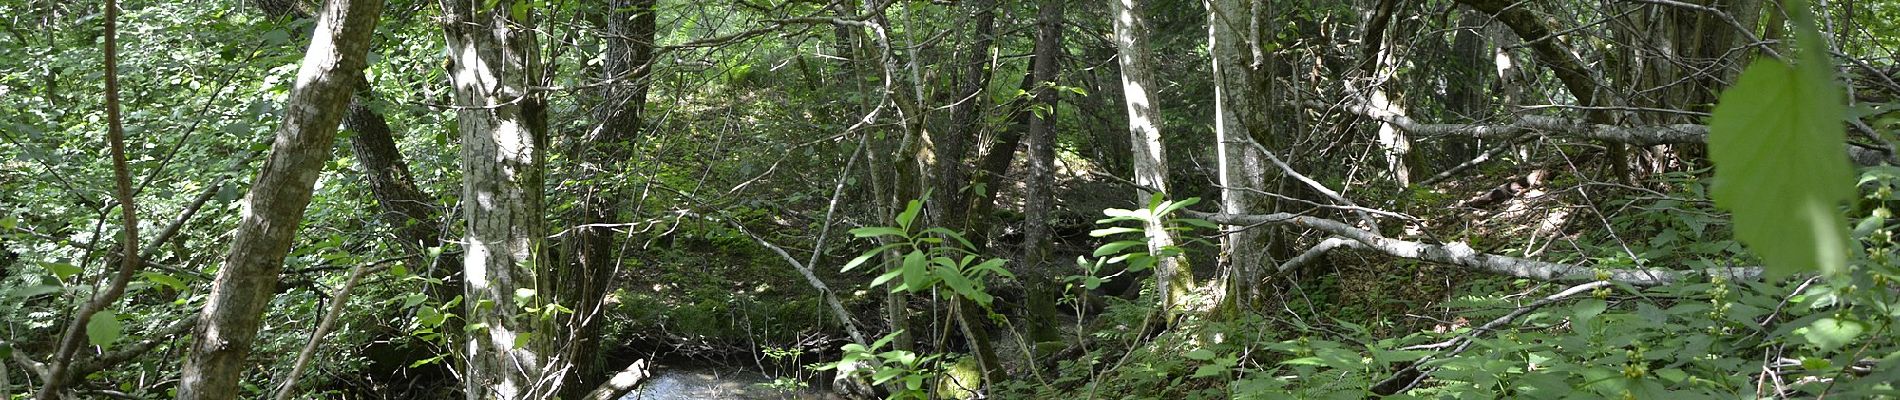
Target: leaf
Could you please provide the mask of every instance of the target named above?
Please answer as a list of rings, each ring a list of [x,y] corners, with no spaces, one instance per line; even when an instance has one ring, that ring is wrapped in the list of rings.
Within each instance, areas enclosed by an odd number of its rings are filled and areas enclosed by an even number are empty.
[[[903,230],[893,227],[862,227],[849,230],[849,233],[858,238],[862,238],[882,236],[888,235],[902,237],[906,235]]]
[[[1093,252],[1093,256],[1097,257],[1101,257],[1120,253],[1126,249],[1131,247],[1142,246],[1147,243],[1143,241],[1129,240],[1125,241],[1119,241],[1106,244],[1099,247]]]
[[[86,326],[86,330],[89,342],[93,345],[109,349],[111,345],[121,337],[123,325],[113,310],[102,310],[94,314]]]
[[[873,287],[881,285],[901,275],[901,271],[891,271],[880,275],[873,280],[870,284]]]
[[[56,285],[33,285],[12,290],[8,295],[19,300],[24,300],[43,295],[60,292],[63,287]]]
[[[1128,227],[1111,227],[1109,228],[1105,228],[1092,230],[1089,234],[1092,237],[1103,237],[1123,233],[1140,232],[1144,231],[1140,228]]]
[[[897,216],[897,222],[902,229],[908,231],[913,221],[921,209],[921,202],[917,200],[911,200],[907,205],[906,210],[901,213]]]
[[[1850,238],[1836,206],[1854,196],[1853,177],[1844,153],[1845,141],[1841,124],[1844,114],[1841,91],[1826,71],[1811,71],[1829,66],[1806,63],[1796,68],[1777,61],[1762,59],[1746,70],[1734,86],[1724,92],[1711,118],[1708,148],[1717,179],[1711,193],[1718,206],[1732,211],[1735,236],[1764,260],[1766,272],[1772,279],[1814,269],[1833,275],[1845,270]]]
[[[904,256],[901,268],[904,282],[905,290],[912,291],[921,291],[928,282],[929,276],[927,270],[927,263],[921,251],[912,251]]]
[[[990,305],[992,298],[989,294],[975,288],[974,283],[967,278],[953,270],[945,268],[934,269],[935,275],[939,278],[956,293],[975,301],[979,304],[986,307]]]
[[[187,289],[187,285],[182,280],[167,274],[152,272],[144,272],[143,276],[154,283],[166,286],[176,290],[183,290]]]
[[[1183,354],[1184,357],[1194,360],[1201,361],[1213,360],[1217,355],[1212,351],[1205,349],[1196,349]]]
[[[68,263],[58,262],[44,262],[40,265],[61,280],[82,272],[81,268]]]
[[[876,256],[884,251],[903,245],[903,243],[897,243],[880,246],[865,252],[859,256],[850,260],[841,268],[841,272],[847,272],[856,267],[866,262],[871,258]]]
[[[1803,337],[1824,351],[1830,351],[1850,343],[1866,331],[1866,326],[1859,321],[1843,320],[1832,318],[1823,318],[1804,328]]]

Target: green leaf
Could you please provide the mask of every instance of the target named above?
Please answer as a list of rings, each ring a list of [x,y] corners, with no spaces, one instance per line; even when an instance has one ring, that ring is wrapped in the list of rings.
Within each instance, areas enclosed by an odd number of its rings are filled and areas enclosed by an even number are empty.
[[[990,305],[992,296],[976,288],[973,282],[964,276],[951,269],[940,268],[934,270],[936,276],[940,278],[947,286],[951,287],[953,291],[960,295],[968,298],[986,307]]]
[[[901,271],[889,271],[875,278],[870,284],[873,287],[881,285],[901,275]]]
[[[1126,241],[1119,241],[1106,244],[1099,247],[1093,252],[1093,256],[1097,257],[1101,257],[1120,253],[1126,249],[1132,247],[1143,246],[1147,243],[1145,241],[1128,240]],[[1141,249],[1145,252],[1145,247]]]
[[[1854,195],[1853,178],[1844,151],[1842,92],[1825,71],[1811,71],[1829,66],[1806,64],[1794,68],[1779,61],[1761,60],[1746,70],[1734,86],[1724,92],[1711,118],[1708,148],[1717,179],[1711,193],[1718,206],[1732,211],[1735,236],[1760,256],[1771,279],[1814,269],[1836,275],[1846,268],[1850,238],[1837,206]]]
[[[89,342],[93,345],[109,349],[111,344],[117,341],[122,335],[122,324],[115,312],[111,310],[101,310],[94,314],[86,326],[86,330]]]
[[[1823,318],[1804,328],[1802,333],[1803,337],[1824,351],[1830,351],[1850,343],[1867,330],[1865,324],[1858,321],[1844,320],[1833,318]]]
[[[81,268],[68,263],[58,262],[44,262],[40,265],[58,278],[62,280],[82,272]]]
[[[908,231],[913,221],[921,209],[921,202],[917,200],[911,200],[907,205],[906,210],[901,213],[897,216],[897,222],[902,229]]]
[[[905,289],[909,291],[921,291],[928,282],[929,278],[927,267],[927,263],[921,251],[912,251],[904,256],[901,268]]]
[[[1184,357],[1194,360],[1201,361],[1213,360],[1218,354],[1206,349],[1196,349],[1183,354]]]
[[[1092,237],[1102,237],[1124,233],[1143,232],[1142,228],[1124,227],[1111,227],[1109,228],[1105,228],[1092,230],[1089,234]]]
[[[906,235],[903,230],[893,227],[862,227],[849,230],[849,233],[858,238],[862,238],[882,236],[888,235],[902,237]]]
[[[903,245],[903,243],[894,243],[880,246],[871,250],[865,252],[849,261],[841,268],[841,272],[847,272],[856,267],[866,262],[884,251]]]
[[[8,293],[8,296],[13,297],[19,300],[24,300],[43,295],[60,292],[63,286],[53,285],[35,285],[15,289]]]
[[[144,272],[143,276],[154,283],[166,286],[176,290],[183,290],[187,289],[187,285],[181,280],[167,274],[152,272]]]

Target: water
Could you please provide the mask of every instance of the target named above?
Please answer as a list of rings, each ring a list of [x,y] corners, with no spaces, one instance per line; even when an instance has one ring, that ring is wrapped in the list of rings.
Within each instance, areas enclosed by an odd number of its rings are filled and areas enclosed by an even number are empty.
[[[835,395],[809,389],[792,392],[766,386],[773,380],[757,372],[725,370],[702,367],[662,369],[644,381],[632,392],[624,396],[619,400],[837,400],[843,398]]]

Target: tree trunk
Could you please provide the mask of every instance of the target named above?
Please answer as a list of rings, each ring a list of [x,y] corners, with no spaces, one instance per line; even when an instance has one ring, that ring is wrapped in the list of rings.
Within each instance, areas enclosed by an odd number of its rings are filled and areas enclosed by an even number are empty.
[[[547,348],[553,332],[542,319],[524,313],[524,308],[546,306],[553,291],[541,260],[544,231],[542,186],[546,125],[545,101],[528,90],[541,73],[530,23],[508,3],[489,6],[478,0],[443,0],[446,43],[453,63],[450,69],[462,145],[461,151],[466,221],[464,269],[466,316],[470,331],[466,343],[465,389],[468,400],[553,398],[560,385],[540,380],[547,369]]]
[[[604,320],[603,298],[612,286],[613,273],[619,266],[619,234],[604,225],[620,222],[619,214],[627,205],[625,192],[613,177],[627,169],[633,146],[643,127],[656,30],[654,0],[614,0],[606,4],[603,60],[600,79],[613,83],[601,87],[600,104],[594,112],[598,126],[578,141],[579,178],[583,181],[578,222],[584,226],[575,228],[575,264],[563,269],[558,277],[556,300],[573,311],[565,325],[565,358],[572,361],[562,398],[579,398],[608,376],[600,352],[600,333]]]
[[[245,199],[242,215],[229,252],[220,268],[194,333],[191,352],[182,370],[178,399],[230,399],[238,397],[238,381],[259,328],[263,311],[275,292],[279,274],[312,193],[317,176],[330,157],[336,129],[366,66],[368,45],[382,7],[380,0],[333,0],[324,7],[285,109],[285,119],[277,131],[270,155]]]
[[[1253,140],[1256,129],[1265,125],[1260,121],[1242,122],[1246,119],[1265,120],[1264,110],[1257,106],[1262,99],[1254,96],[1251,68],[1253,55],[1246,51],[1242,33],[1249,30],[1252,9],[1240,0],[1205,0],[1204,5],[1208,11],[1209,41],[1213,75],[1215,115],[1214,122],[1216,158],[1222,210],[1231,213],[1256,213],[1260,203],[1251,191],[1264,189],[1266,175],[1263,160]],[[1224,268],[1219,274],[1223,307],[1245,303],[1246,287],[1266,257],[1265,230],[1224,227],[1221,245],[1224,260],[1219,264]]]
[[[1024,199],[1023,274],[1026,284],[1031,339],[1037,342],[1059,340],[1059,332],[1056,328],[1055,302],[1061,295],[1056,269],[1048,262],[1050,251],[1049,223],[1054,205],[1056,183],[1053,177],[1055,154],[1058,92],[1053,87],[1059,80],[1059,56],[1062,49],[1061,37],[1063,14],[1066,5],[1064,0],[1042,0],[1038,6],[1037,31],[1033,53],[1029,91],[1032,95],[1028,113],[1028,144]]]
[[[1165,197],[1167,190],[1167,159],[1159,126],[1161,117],[1155,92],[1156,87],[1148,51],[1148,27],[1142,15],[1146,8],[1143,0],[1109,0],[1113,22],[1114,40],[1117,46],[1121,71],[1121,85],[1124,95],[1134,161],[1133,170],[1135,183],[1145,187],[1138,190],[1137,206],[1146,207],[1155,190]],[[1173,252],[1174,239],[1163,220],[1145,222],[1144,229],[1148,237],[1148,252],[1157,258],[1154,266],[1158,304],[1169,317],[1180,311],[1180,298],[1191,289],[1192,276],[1181,256],[1168,256],[1165,252]]]
[[[956,93],[957,97],[950,106],[951,124],[948,134],[941,136],[936,145],[935,174],[929,207],[933,223],[938,226],[961,232],[969,226],[971,218],[984,218],[988,216],[970,214],[969,195],[964,188],[969,182],[965,159],[969,152],[969,144],[982,131],[984,110],[988,109],[991,102],[986,92],[991,79],[990,61],[995,37],[996,4],[994,0],[974,0],[967,3],[974,10],[974,20],[970,28],[970,44],[968,58],[964,60],[963,79]]]

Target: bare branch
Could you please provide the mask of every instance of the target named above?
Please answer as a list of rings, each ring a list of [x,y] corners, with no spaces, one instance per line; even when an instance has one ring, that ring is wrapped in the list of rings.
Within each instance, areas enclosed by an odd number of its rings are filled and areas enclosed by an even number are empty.
[[[1654,286],[1677,282],[1699,275],[1723,276],[1733,280],[1757,280],[1763,272],[1757,267],[1720,267],[1697,271],[1676,270],[1661,268],[1623,269],[1604,269],[1482,253],[1477,252],[1462,241],[1439,245],[1390,238],[1337,221],[1315,217],[1283,213],[1265,214],[1216,214],[1193,211],[1187,211],[1190,216],[1221,224],[1246,226],[1253,225],[1286,224],[1310,228],[1356,241],[1368,248],[1391,256],[1458,266],[1504,275],[1550,281],[1585,281],[1604,280],[1639,286]]]

